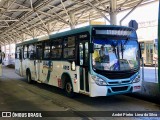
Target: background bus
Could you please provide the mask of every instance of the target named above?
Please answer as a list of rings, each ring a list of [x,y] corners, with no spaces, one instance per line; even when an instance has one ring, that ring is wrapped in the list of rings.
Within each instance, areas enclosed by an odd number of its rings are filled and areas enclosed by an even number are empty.
[[[16,52],[15,69],[18,74],[22,76],[27,77],[28,82],[36,81],[41,83],[45,83],[51,85],[61,88],[65,90],[67,96],[73,96],[74,92],[88,95],[92,97],[100,96],[104,96],[128,93],[139,91],[141,89],[140,68],[140,50],[139,45],[137,39],[137,35],[134,29],[126,27],[118,26],[109,26],[104,25],[100,26],[89,26],[72,30],[65,32],[52,35],[38,39],[36,39],[21,43],[16,45]]]
[[[154,39],[156,40],[150,40],[146,41],[148,40],[138,42],[140,43],[142,56],[144,60],[144,65],[155,65],[155,61],[157,65],[158,63],[157,64],[158,60],[158,39]]]

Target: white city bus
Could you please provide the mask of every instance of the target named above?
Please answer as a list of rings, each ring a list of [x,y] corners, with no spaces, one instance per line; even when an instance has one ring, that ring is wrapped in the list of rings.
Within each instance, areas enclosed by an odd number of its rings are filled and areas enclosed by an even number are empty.
[[[158,64],[157,61],[158,63],[158,39],[154,39],[156,40],[141,41],[138,43],[140,43],[142,56],[144,60],[144,65],[155,65],[155,63]]]
[[[72,96],[76,93],[81,93],[93,97],[100,96],[104,96],[128,93],[139,91],[141,89],[140,68],[140,49],[135,30],[131,28],[119,26],[95,25],[97,26],[89,26],[72,30],[69,31],[51,35],[50,36],[32,40],[21,43],[16,45],[16,50],[15,71],[20,75],[26,77],[29,83],[36,81],[40,83],[44,83],[55,86],[61,88],[65,90],[67,96]],[[100,50],[102,46],[107,53],[106,55],[100,57]]]

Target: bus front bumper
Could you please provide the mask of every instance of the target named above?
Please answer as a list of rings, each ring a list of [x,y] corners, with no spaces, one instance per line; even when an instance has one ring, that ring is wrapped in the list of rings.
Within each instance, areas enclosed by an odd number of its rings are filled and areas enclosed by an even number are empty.
[[[121,94],[136,92],[140,91],[141,89],[141,83],[136,83],[123,85],[109,86],[100,86],[95,83],[92,83],[91,86],[90,96],[92,97],[103,96],[107,96]]]

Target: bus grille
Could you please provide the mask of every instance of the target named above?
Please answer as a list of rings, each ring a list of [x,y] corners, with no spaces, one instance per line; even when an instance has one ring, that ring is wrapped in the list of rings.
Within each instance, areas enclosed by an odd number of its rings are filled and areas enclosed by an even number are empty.
[[[122,71],[116,72],[117,71],[114,72],[108,71],[96,70],[97,73],[102,75],[108,78],[109,79],[115,80],[116,79],[124,79],[129,78],[133,75],[138,72],[138,70],[132,71],[120,72]]]
[[[119,81],[115,81],[117,82],[114,81],[112,82],[108,82],[109,85],[113,85],[122,84],[127,84],[131,82],[132,81],[128,80],[126,81],[122,81],[120,84]]]
[[[124,86],[122,87],[112,87],[112,90],[113,92],[124,91],[128,89],[128,86]]]

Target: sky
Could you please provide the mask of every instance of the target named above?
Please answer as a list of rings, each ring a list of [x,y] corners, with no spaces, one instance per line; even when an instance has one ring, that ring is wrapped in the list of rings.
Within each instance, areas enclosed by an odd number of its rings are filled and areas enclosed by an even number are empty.
[[[155,2],[141,6],[138,7],[125,19],[124,20],[122,23],[123,26],[128,26],[128,24],[130,21],[131,20],[135,20],[139,23],[145,23],[145,29],[140,27],[142,27],[141,25],[139,25],[139,29],[137,31],[138,36],[139,40],[140,41],[145,40],[149,41],[147,40],[152,40],[157,38],[157,23],[156,24],[155,26],[151,25],[154,24],[151,22],[158,22],[157,21],[158,19],[158,6],[159,6],[158,2],[159,1]],[[126,10],[128,11],[121,12],[117,14],[117,22],[119,25],[119,21],[131,10]],[[81,24],[76,26],[76,28],[79,28],[80,27],[89,25],[89,21],[88,23]],[[100,21],[105,22],[105,19],[103,18],[101,18],[94,21]],[[71,29],[69,28],[65,29],[58,31],[61,32],[66,31]],[[106,20],[106,24],[110,24],[107,22]],[[57,32],[53,32],[53,34],[55,33]],[[143,25],[143,28],[144,27],[144,25]]]
[[[158,21],[158,12],[159,2],[157,1],[158,2],[153,2],[153,3],[141,6],[136,9],[123,21],[122,25],[126,25],[128,24],[130,20],[135,20],[139,23],[144,23],[143,26],[139,25],[139,29],[137,31],[138,37],[140,42],[141,41],[148,41],[156,39],[158,35],[158,25],[157,27]],[[117,16],[119,22],[121,18],[122,19],[124,15],[125,15],[130,11],[126,11],[121,13],[120,12]]]
[[[157,20],[158,18],[158,8],[159,4],[158,6],[158,0],[157,2],[153,2],[153,3],[141,6],[134,10],[123,22],[124,23],[122,24],[127,23],[132,19],[136,20],[137,22],[141,22],[148,21]],[[123,12],[122,12],[117,15],[117,17],[119,20],[127,13],[129,12],[127,11]]]
[[[139,41],[149,41],[153,40],[157,38],[158,30],[157,26],[158,18],[158,12],[159,2],[157,2],[159,1],[148,4],[137,7],[129,16],[125,19],[124,20],[122,23],[123,26],[128,26],[128,24],[130,21],[131,20],[136,20],[137,22],[138,23],[142,23],[140,24],[139,25],[139,29],[137,30],[138,38]],[[117,22],[119,25],[120,20],[131,10],[126,10],[128,11],[121,12],[117,14]],[[76,26],[76,28],[79,27],[85,26],[89,24],[90,23],[87,23],[83,24]],[[104,18],[99,19],[95,20],[96,21],[100,21],[104,22],[105,21]],[[65,31],[70,29],[66,29],[65,30],[61,30],[61,31]],[[108,24],[109,24],[107,20],[106,22]]]

